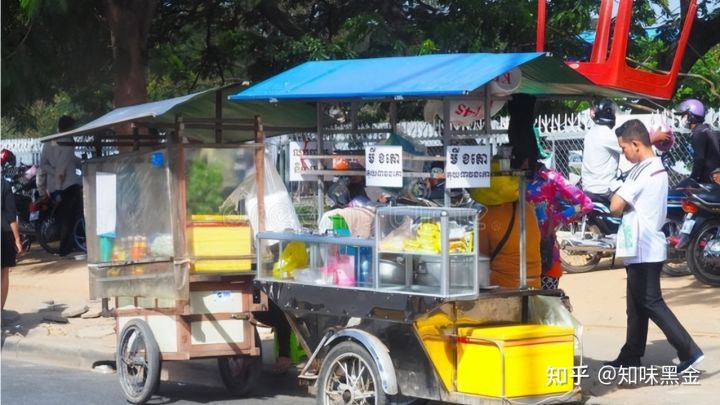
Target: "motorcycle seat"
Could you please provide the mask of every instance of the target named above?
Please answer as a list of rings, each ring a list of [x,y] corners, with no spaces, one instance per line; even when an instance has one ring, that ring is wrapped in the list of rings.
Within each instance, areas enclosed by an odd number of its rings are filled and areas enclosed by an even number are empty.
[[[703,191],[694,193],[694,196],[705,204],[709,206],[720,206],[720,191],[712,192]]]

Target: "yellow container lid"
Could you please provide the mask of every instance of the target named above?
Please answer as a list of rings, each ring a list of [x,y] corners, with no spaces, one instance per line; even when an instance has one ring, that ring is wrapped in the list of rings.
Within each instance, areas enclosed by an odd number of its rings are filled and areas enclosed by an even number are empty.
[[[225,223],[229,223],[248,222],[248,215],[235,215],[213,214],[193,214],[190,218],[192,222],[202,222]]]
[[[548,325],[532,324],[524,324],[520,325],[479,326],[458,328],[458,336],[507,341],[547,337],[572,336],[574,331],[573,327],[564,327]]]

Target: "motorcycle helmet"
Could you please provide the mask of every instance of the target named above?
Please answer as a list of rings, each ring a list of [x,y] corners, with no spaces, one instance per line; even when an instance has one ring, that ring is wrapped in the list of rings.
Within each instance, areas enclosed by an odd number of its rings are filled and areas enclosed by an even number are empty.
[[[650,140],[654,147],[660,151],[665,152],[669,151],[675,143],[675,138],[672,130],[666,123],[661,123],[653,128],[650,132]]]
[[[14,167],[16,164],[16,158],[15,156],[10,150],[6,149],[2,149],[0,152],[1,165],[3,168],[7,166]]]
[[[371,205],[371,202],[369,198],[361,195],[362,196],[357,196],[352,199],[348,204],[347,207],[354,208],[362,208]]]
[[[679,104],[675,112],[675,115],[687,115],[687,124],[698,124],[704,122],[705,112],[705,108],[703,104],[699,100],[695,99],[686,99]]]
[[[594,122],[599,125],[605,125],[612,129],[615,125],[616,119],[616,113],[617,107],[615,103],[611,100],[607,98],[603,98],[596,101],[593,105],[591,109],[591,116]]]

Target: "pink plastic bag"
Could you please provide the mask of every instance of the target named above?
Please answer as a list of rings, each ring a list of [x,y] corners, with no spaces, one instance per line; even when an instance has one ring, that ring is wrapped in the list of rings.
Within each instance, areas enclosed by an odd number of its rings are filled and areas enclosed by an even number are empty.
[[[355,286],[355,269],[354,256],[350,255],[337,255],[329,256],[327,265],[323,270],[323,278],[328,282],[332,276],[333,284],[343,286]]]

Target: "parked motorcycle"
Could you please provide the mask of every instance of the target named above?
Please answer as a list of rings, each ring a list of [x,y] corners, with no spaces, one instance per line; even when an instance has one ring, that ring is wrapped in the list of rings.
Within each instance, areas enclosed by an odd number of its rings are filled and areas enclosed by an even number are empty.
[[[561,247],[560,256],[562,267],[567,273],[580,273],[594,270],[603,258],[612,258],[611,267],[615,264],[616,235],[622,219],[611,215],[608,202],[593,202],[593,210],[579,220],[559,230],[557,236]],[[667,211],[667,219],[662,229],[668,239],[678,234],[684,214],[680,202],[683,195],[678,191],[673,191],[668,194]],[[663,271],[675,275],[689,274],[683,265],[684,259],[682,252],[678,252],[673,249],[668,250],[668,259],[663,267]]]
[[[720,286],[720,185],[698,184],[697,188],[685,189],[686,198],[681,205],[686,214],[680,232],[680,237],[674,248],[680,251],[685,251],[688,267],[696,279],[705,284],[713,286]]]
[[[60,230],[59,219],[57,215],[58,202],[48,196],[35,200],[31,205],[29,211],[29,217],[33,225],[36,232],[37,241],[48,253],[57,254],[60,252]],[[87,251],[86,243],[84,218],[81,206],[75,214],[75,218],[73,223],[72,234],[77,250],[85,252]]]

